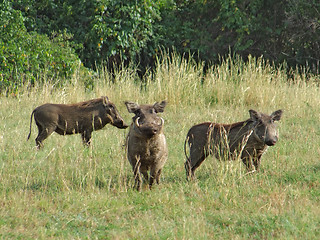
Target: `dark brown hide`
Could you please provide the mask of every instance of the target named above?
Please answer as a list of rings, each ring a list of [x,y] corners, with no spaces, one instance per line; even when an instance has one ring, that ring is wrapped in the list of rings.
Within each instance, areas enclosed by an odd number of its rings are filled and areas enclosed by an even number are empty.
[[[124,123],[123,117],[121,117],[114,104],[105,96],[100,98],[73,104],[52,104],[48,103],[40,106],[32,111],[30,123],[30,131],[28,137],[29,140],[31,133],[32,118],[33,114],[38,130],[38,135],[35,140],[38,148],[42,146],[43,141],[54,132],[55,132],[61,135],[67,135],[81,133],[84,144],[90,145],[92,131],[102,129],[105,125],[109,123],[118,128],[126,128],[129,126]]]
[[[280,120],[282,114],[282,110],[278,110],[269,115],[250,110],[250,118],[246,121],[230,124],[221,124],[209,122],[199,124],[192,127],[188,133],[185,142],[185,153],[187,159],[185,163],[187,178],[194,177],[194,171],[198,168],[208,155],[213,154],[218,159],[233,159],[240,158],[246,166],[248,170],[252,170],[252,162],[256,170],[258,170],[260,165],[260,160],[267,147],[275,145],[278,140],[278,133],[275,122]],[[188,156],[186,146],[189,145],[189,152],[190,156]]]
[[[163,133],[163,128],[164,120],[157,115],[157,113],[163,112],[166,105],[165,100],[160,103],[156,103],[153,105],[141,105],[131,102],[125,102],[127,108],[130,113],[134,113],[133,122],[130,127],[130,130],[127,137],[126,148],[127,146],[127,157],[132,167],[135,178],[135,188],[139,191],[141,188],[141,173],[145,179],[149,181],[149,187],[151,188],[155,180],[159,185],[161,172],[164,165],[167,160],[168,154],[166,139]],[[148,172],[148,171],[150,171],[150,178]]]

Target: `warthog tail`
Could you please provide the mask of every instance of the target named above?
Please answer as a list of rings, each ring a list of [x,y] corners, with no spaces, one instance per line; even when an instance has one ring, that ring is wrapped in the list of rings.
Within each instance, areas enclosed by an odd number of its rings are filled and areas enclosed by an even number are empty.
[[[189,139],[188,135],[185,140],[184,146],[184,150],[185,156],[188,162],[189,161],[190,163],[190,159],[188,155],[186,145],[187,147],[187,143]]]
[[[29,133],[27,138],[27,142],[28,141],[31,135],[32,125],[32,119],[35,112],[35,110],[34,110],[31,115],[30,122],[30,128]]]
[[[185,140],[184,147],[184,151],[186,159],[185,166],[185,167],[187,178],[188,181],[191,174],[192,174],[191,171],[191,161],[190,156],[188,156],[187,150],[187,146],[189,138],[189,136],[187,136]],[[190,146],[189,147],[190,149]]]

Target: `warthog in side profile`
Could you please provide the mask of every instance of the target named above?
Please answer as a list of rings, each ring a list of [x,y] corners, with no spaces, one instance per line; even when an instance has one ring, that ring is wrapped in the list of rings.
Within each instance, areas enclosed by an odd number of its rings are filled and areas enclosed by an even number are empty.
[[[282,110],[278,110],[269,115],[264,114],[253,110],[249,110],[250,118],[246,121],[230,124],[221,124],[209,122],[199,124],[192,127],[188,133],[185,142],[185,152],[187,160],[186,160],[185,164],[187,179],[194,177],[195,170],[199,167],[206,157],[212,154],[218,159],[233,159],[240,158],[246,166],[248,170],[253,170],[252,162],[256,170],[259,169],[261,157],[268,147],[275,145],[278,140],[278,134],[275,122],[280,120],[282,114]],[[188,143],[190,156],[188,156],[186,147]]]
[[[161,171],[168,157],[168,152],[166,140],[163,130],[164,120],[156,114],[163,112],[166,105],[166,101],[162,101],[161,103],[156,102],[154,105],[139,105],[133,102],[125,102],[129,113],[134,113],[133,122],[130,127],[126,143],[127,153],[127,157],[133,169],[135,180],[135,188],[139,191],[141,188],[141,173],[148,182],[149,179],[149,188],[151,189],[155,179],[159,185]],[[149,178],[148,171],[150,171],[150,176]]]
[[[35,140],[38,148],[42,147],[42,141],[55,132],[61,135],[67,135],[81,133],[84,144],[89,146],[91,141],[91,135],[94,130],[102,129],[106,124],[111,123],[112,125],[122,129],[128,127],[120,115],[115,106],[106,96],[100,98],[73,104],[52,104],[48,103],[40,106],[34,109],[31,115],[30,124],[30,131],[28,137],[29,140],[31,133],[32,118],[33,114],[38,130],[38,135]]]

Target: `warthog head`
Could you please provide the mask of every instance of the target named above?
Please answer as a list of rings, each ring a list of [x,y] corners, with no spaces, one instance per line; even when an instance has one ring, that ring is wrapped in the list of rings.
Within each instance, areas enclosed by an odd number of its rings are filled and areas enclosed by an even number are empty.
[[[265,115],[267,114],[260,113],[254,110],[249,110],[251,120],[256,124],[256,126],[253,133],[255,137],[258,141],[262,142],[269,146],[271,146],[275,145],[278,140],[278,134],[277,127],[275,121],[279,121],[281,118],[282,114],[282,110],[278,110],[274,112],[270,115]]]
[[[141,135],[142,136],[149,137],[149,138],[159,133],[162,129],[164,122],[162,118],[157,115],[157,113],[163,112],[166,105],[166,101],[162,101],[161,103],[156,102],[155,104],[151,105],[140,105],[136,103],[132,102],[125,102],[126,105],[129,112],[129,113],[133,113],[136,115],[132,118],[133,120],[133,127],[137,134]]]
[[[109,118],[111,122],[110,123],[114,126],[121,129],[124,129],[128,127],[128,125],[126,125],[123,119],[120,115],[115,105],[106,97],[102,97],[103,101],[103,104],[105,108],[107,118]]]

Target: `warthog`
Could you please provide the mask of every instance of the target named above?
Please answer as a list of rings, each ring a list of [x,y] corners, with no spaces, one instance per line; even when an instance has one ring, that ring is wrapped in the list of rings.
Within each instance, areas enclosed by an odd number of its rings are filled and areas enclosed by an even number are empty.
[[[133,169],[135,180],[135,188],[140,191],[141,187],[141,173],[148,182],[149,179],[149,188],[151,189],[155,179],[158,185],[159,184],[161,171],[166,161],[167,161],[168,153],[167,145],[165,136],[163,132],[163,128],[164,120],[156,114],[163,112],[166,105],[166,101],[162,101],[161,103],[156,102],[154,105],[139,105],[133,102],[125,102],[129,113],[134,113],[133,122],[130,127],[126,142],[127,153],[127,157]],[[148,171],[150,171],[150,176],[149,178]]]
[[[52,104],[48,103],[40,106],[34,109],[31,115],[30,124],[30,131],[28,137],[29,140],[31,133],[32,118],[33,114],[38,130],[38,135],[35,140],[38,148],[42,146],[43,141],[54,132],[55,132],[61,135],[67,135],[81,133],[82,138],[85,145],[89,146],[91,141],[91,135],[94,130],[102,129],[106,124],[111,123],[112,125],[122,129],[128,127],[120,115],[115,106],[106,96],[100,98],[73,104]]]
[[[185,141],[185,154],[187,159],[185,165],[187,178],[188,180],[191,176],[193,179],[195,170],[199,167],[206,157],[212,154],[218,159],[233,159],[240,158],[246,166],[247,170],[253,170],[252,162],[256,170],[259,169],[261,157],[268,147],[275,145],[278,140],[278,134],[275,122],[280,120],[282,114],[282,110],[278,110],[269,115],[257,112],[253,110],[249,110],[250,118],[246,121],[230,124],[221,124],[209,122],[201,123],[190,128]],[[188,143],[190,156],[188,156],[186,147]]]

